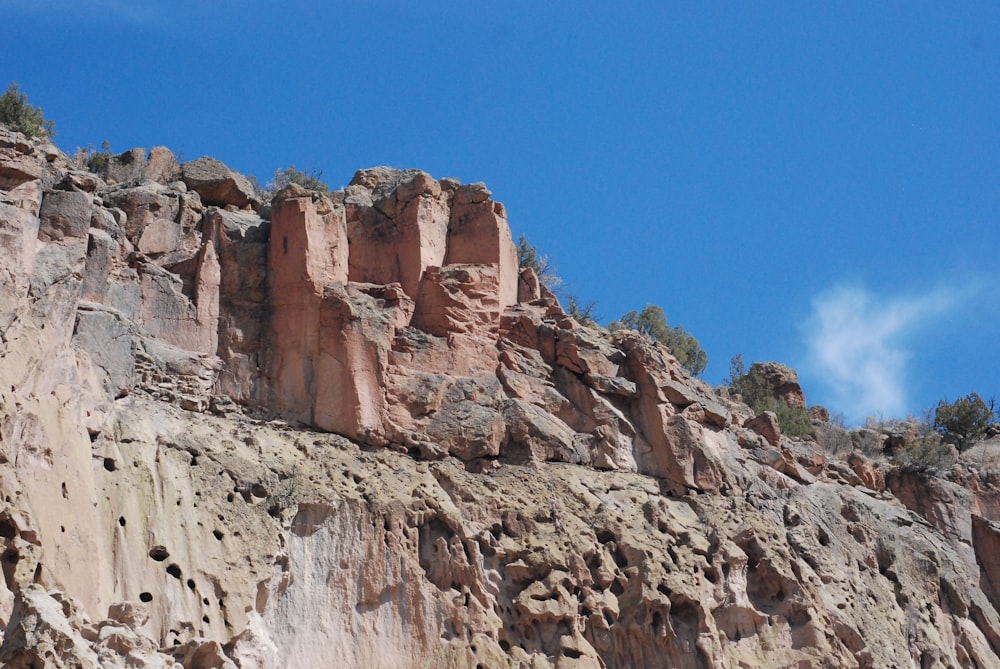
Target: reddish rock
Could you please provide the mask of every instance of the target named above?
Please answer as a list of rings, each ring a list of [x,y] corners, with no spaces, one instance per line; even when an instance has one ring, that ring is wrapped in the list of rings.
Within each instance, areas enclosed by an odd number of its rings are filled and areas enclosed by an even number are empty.
[[[780,443],[781,437],[781,430],[776,416],[773,412],[765,411],[743,424],[748,428],[756,432],[765,438],[772,446],[776,446]]]
[[[150,180],[158,183],[165,184],[172,182],[180,175],[180,167],[174,154],[167,147],[159,146],[150,148],[148,159],[146,163],[145,177]]]
[[[210,157],[204,157],[185,163],[181,167],[181,178],[188,188],[198,193],[205,204],[223,207],[232,205],[240,209],[250,207],[258,208],[260,204],[252,185],[246,177],[230,169],[220,161]]]
[[[775,398],[784,400],[789,407],[798,408],[806,408],[806,402],[803,392],[798,382],[797,373],[789,367],[783,364],[775,362],[756,362],[751,366],[750,373],[756,376],[758,375],[766,380]]]

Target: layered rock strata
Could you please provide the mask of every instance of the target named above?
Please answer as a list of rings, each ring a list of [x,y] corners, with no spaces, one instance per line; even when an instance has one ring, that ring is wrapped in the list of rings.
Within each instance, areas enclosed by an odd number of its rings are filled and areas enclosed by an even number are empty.
[[[113,164],[145,166],[114,184],[73,166],[56,147],[0,130],[0,490],[0,615],[4,666],[289,667],[1000,667],[999,507],[992,480],[968,468],[947,483],[890,475],[856,451],[842,462],[816,442],[789,441],[769,414],[758,415],[687,374],[665,348],[629,331],[613,334],[580,327],[529,270],[520,274],[504,208],[484,186],[384,168],[362,170],[345,190],[323,195],[291,185],[262,203],[242,177],[211,158],[176,166],[164,149],[129,152]],[[777,392],[805,405],[798,383]],[[795,381],[792,371],[774,366],[776,380]]]

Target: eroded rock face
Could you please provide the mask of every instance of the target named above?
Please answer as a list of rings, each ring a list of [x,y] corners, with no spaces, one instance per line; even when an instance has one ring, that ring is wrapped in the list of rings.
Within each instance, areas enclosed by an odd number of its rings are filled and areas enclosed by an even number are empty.
[[[790,442],[767,413],[757,417],[685,372],[664,347],[632,333],[581,328],[530,271],[519,273],[504,209],[483,185],[434,179],[420,170],[362,169],[345,190],[324,195],[289,185],[261,209],[236,174],[210,158],[183,165],[184,182],[170,181],[172,155],[163,150],[125,152],[119,162],[144,163],[145,175],[113,184],[74,169],[55,148],[3,131],[0,139],[0,471],[1,659],[7,666],[286,667],[810,667],[999,666],[1000,654],[996,552],[1000,506],[993,480],[968,473],[947,483],[889,476],[858,452],[834,460],[815,442]],[[793,371],[776,367],[768,378],[791,405],[802,395]]]

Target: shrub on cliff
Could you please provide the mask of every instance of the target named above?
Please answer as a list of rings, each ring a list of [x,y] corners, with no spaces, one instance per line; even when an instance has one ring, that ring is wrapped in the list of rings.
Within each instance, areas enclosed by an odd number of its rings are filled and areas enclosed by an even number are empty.
[[[110,143],[105,140],[101,145],[101,150],[95,149],[93,145],[83,148],[78,149],[76,153],[73,157],[73,162],[80,167],[94,173],[102,176],[106,175],[112,158]]]
[[[705,368],[708,362],[707,354],[701,348],[698,340],[686,332],[681,325],[669,326],[663,309],[656,305],[648,305],[640,312],[630,311],[619,320],[608,325],[608,329],[612,331],[623,328],[634,329],[665,345],[685,369],[698,376]]]
[[[748,372],[744,365],[741,355],[737,354],[730,361],[730,375],[727,382],[731,393],[742,395],[742,400],[756,415],[766,411],[775,412],[783,434],[789,437],[808,437],[814,434],[812,420],[805,408],[789,406],[784,400],[775,397],[771,385],[763,375],[753,365]]]
[[[588,327],[599,327],[595,302],[582,303],[575,295],[563,291],[564,282],[556,273],[555,268],[549,257],[540,253],[535,245],[530,244],[523,234],[518,238],[517,253],[519,270],[533,269],[541,284],[553,293],[557,293],[565,299],[567,305],[566,310],[569,315],[582,325]]]
[[[554,293],[562,286],[563,280],[555,273],[555,268],[548,256],[540,253],[535,245],[530,244],[525,236],[521,235],[518,240],[517,247],[517,253],[519,270],[533,269],[541,284]]]
[[[321,180],[322,175],[322,171],[312,170],[308,173],[297,170],[293,164],[282,170],[275,171],[274,179],[269,185],[268,189],[271,193],[275,193],[291,183],[299,185],[307,189],[325,193],[330,191],[329,186]]]
[[[19,86],[16,82],[12,82],[0,99],[0,122],[8,127],[29,137],[45,136],[51,139],[56,136],[54,121],[46,119],[41,108],[35,107],[28,103],[26,94],[20,91]]]
[[[934,413],[933,428],[948,440],[956,444],[960,450],[965,450],[984,437],[989,426],[993,423],[995,403],[992,398],[988,403],[974,392],[949,404],[946,399],[940,401]]]

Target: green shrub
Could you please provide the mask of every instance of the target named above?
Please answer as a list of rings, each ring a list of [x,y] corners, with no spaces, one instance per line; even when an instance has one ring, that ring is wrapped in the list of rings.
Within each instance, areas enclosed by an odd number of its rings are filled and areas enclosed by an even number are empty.
[[[80,149],[74,157],[75,161],[90,172],[101,175],[106,175],[110,163],[112,154],[109,141],[103,141],[99,152],[91,144],[85,149]]]
[[[891,457],[894,464],[899,471],[927,476],[939,476],[949,470],[956,460],[953,447],[943,441],[940,434],[927,430],[914,439],[906,441],[902,447],[895,449]]]
[[[51,139],[56,136],[54,121],[45,119],[42,109],[33,106],[27,102],[27,95],[19,91],[19,86],[16,82],[12,82],[0,99],[0,123],[4,124],[16,131],[31,137],[45,136]]]
[[[567,313],[580,324],[586,327],[598,327],[597,318],[595,315],[596,303],[592,301],[581,306],[574,295],[568,295],[568,302]]]
[[[519,270],[533,269],[541,284],[554,293],[559,290],[563,283],[562,279],[556,274],[554,266],[548,256],[540,254],[536,246],[529,243],[525,236],[520,235],[517,245],[517,251]]]
[[[812,424],[812,420],[805,408],[789,406],[783,399],[774,397],[771,386],[763,375],[752,365],[750,370],[746,371],[741,354],[731,359],[730,368],[730,375],[727,381],[731,393],[740,395],[744,403],[757,415],[765,411],[774,411],[784,435],[793,438],[803,438],[812,436],[815,431]]]
[[[619,320],[608,325],[608,329],[612,331],[623,328],[634,329],[665,345],[685,369],[696,376],[703,372],[708,362],[707,354],[701,348],[697,339],[687,333],[681,325],[669,327],[663,309],[656,305],[648,305],[640,312],[630,311]]]
[[[949,404],[945,399],[940,401],[934,413],[933,428],[948,440],[956,444],[960,450],[965,450],[984,437],[988,427],[992,424],[994,416],[994,400],[985,401],[974,392]]]
[[[273,193],[278,191],[291,183],[299,185],[307,189],[327,194],[330,190],[329,186],[321,180],[322,175],[322,171],[312,170],[308,173],[297,170],[293,164],[283,170],[276,170],[274,178],[268,189]]]

